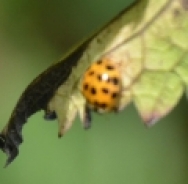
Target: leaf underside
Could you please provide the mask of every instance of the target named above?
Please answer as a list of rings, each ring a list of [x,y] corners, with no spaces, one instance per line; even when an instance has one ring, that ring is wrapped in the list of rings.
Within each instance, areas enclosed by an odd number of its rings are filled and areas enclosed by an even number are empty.
[[[152,0],[150,1],[140,1],[140,5],[135,10],[129,13],[134,13],[147,2],[147,5],[142,16],[138,15],[140,18],[140,22],[136,24],[132,35],[128,37],[125,41],[121,41],[118,45],[111,48],[107,55],[109,57],[113,60],[123,60],[126,64],[125,75],[126,75],[124,80],[130,81],[126,89],[128,95],[127,100],[127,104],[132,101],[135,105],[142,119],[148,126],[152,125],[168,114],[177,104],[187,88],[188,84],[188,10],[186,5],[188,5],[188,0],[180,1],[182,0],[170,0],[166,1],[162,0],[156,1]],[[127,27],[121,29],[122,32],[126,32]],[[132,27],[131,23],[128,27]],[[122,34],[119,39],[124,36]],[[138,20],[138,17],[134,18]]]
[[[176,1],[171,1],[170,8],[165,11],[153,24],[153,25],[144,32],[140,36],[142,40],[144,59],[143,64],[143,68],[137,80],[133,86],[133,100],[142,118],[147,125],[151,125],[159,120],[163,117],[167,115],[176,105],[179,101],[186,89],[188,85],[188,16],[188,11],[182,1]],[[186,2],[188,5],[188,1],[183,1]]]
[[[138,1],[119,15],[102,30],[84,42],[65,58],[45,71],[30,84],[23,93],[16,106],[7,125],[5,127],[0,135],[0,148],[7,154],[8,158],[6,165],[13,161],[19,152],[18,148],[22,141],[22,130],[23,126],[29,117],[40,110],[44,110],[46,113],[45,117],[49,119],[53,119],[59,115],[53,112],[48,112],[47,105],[55,93],[59,86],[67,82],[70,87],[75,85],[83,74],[84,69],[88,67],[92,62],[101,57],[111,57],[112,60],[121,60],[125,63],[124,81],[127,85],[125,92],[124,107],[131,102],[133,102],[146,125],[152,125],[170,112],[177,104],[184,93],[188,94],[188,4],[188,0],[136,0]],[[68,101],[67,97],[63,99],[66,105]],[[89,115],[88,121],[92,121]],[[79,78],[74,79],[73,75]],[[71,81],[72,77],[75,81]]]

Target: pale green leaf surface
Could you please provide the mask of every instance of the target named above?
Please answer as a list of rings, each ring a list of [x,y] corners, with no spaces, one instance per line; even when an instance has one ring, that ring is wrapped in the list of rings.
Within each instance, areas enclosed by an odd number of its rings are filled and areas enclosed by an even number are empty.
[[[151,125],[167,115],[177,104],[183,95],[188,84],[188,10],[187,8],[188,0],[138,0],[135,4],[123,11],[120,15],[115,18],[104,28],[90,38],[89,43],[84,52],[77,65],[73,70],[66,83],[59,87],[57,94],[61,95],[63,105],[67,101],[68,106],[64,109],[69,109],[69,104],[74,103],[72,117],[78,112],[82,121],[86,115],[83,112],[85,100],[81,97],[79,88],[84,72],[92,63],[104,58],[109,59],[113,62],[121,65],[122,85],[123,86],[122,95],[119,106],[120,111],[132,102],[133,102],[146,125]],[[70,110],[65,111],[55,103],[56,95],[49,104],[49,109],[57,111],[60,128],[60,135],[62,135],[68,130],[73,119],[66,114],[71,114]],[[64,93],[65,89],[69,95],[66,99],[67,94]]]
[[[89,128],[91,123],[90,111],[86,109],[87,101],[81,92],[80,87],[84,74],[88,67],[100,59],[107,59],[117,65],[120,76],[121,86],[120,99],[114,107],[118,110],[121,110],[129,104],[133,102],[139,113],[146,125],[151,125],[158,121],[169,113],[177,104],[184,93],[187,94],[188,84],[188,0],[137,0],[134,4],[125,10],[100,31],[84,41],[70,53],[63,58],[60,62],[61,65],[56,65],[46,70],[37,78],[31,83],[21,97],[12,114],[10,120],[3,130],[0,135],[0,146],[8,156],[7,165],[18,155],[18,146],[22,141],[22,137],[20,132],[28,117],[39,110],[45,110],[45,116],[57,115],[59,126],[58,137],[63,136],[66,131],[69,130],[77,115],[79,115],[84,128]]]
[[[139,16],[139,21],[133,29],[131,23],[126,24],[121,28],[119,28],[120,32],[127,32],[129,36],[127,39],[125,35],[120,33],[113,37],[115,41],[110,44],[115,46],[113,46],[107,56],[115,61],[120,60],[124,63],[124,76],[123,80],[128,95],[124,97],[124,102],[125,107],[130,101],[133,101],[142,118],[147,125],[151,125],[166,115],[176,106],[183,94],[188,83],[188,34],[188,11],[185,6],[188,1],[173,0],[165,1],[144,0],[140,2],[123,16],[133,17],[131,21],[135,23],[134,19],[138,19],[135,15]],[[142,15],[138,14],[138,10],[140,10],[143,8]],[[116,21],[111,26],[117,26]],[[114,43],[119,41],[118,46],[117,47]],[[132,32],[132,35],[129,35]]]
[[[188,71],[188,59],[187,55],[188,51],[188,13],[186,9],[183,9],[182,2],[177,0],[178,1],[171,1],[171,5],[167,9],[143,34],[143,40],[145,56],[144,67],[139,78],[135,84],[133,90],[134,95],[133,100],[138,110],[146,124],[150,125],[166,115],[174,108],[180,99],[182,95],[185,90],[185,85],[187,85]]]
[[[143,119],[146,123],[152,124],[156,122],[160,117],[164,116],[169,112],[170,112],[175,105],[176,105],[183,92],[184,87],[182,82],[180,78],[175,74],[171,72],[151,71],[146,71],[141,75],[139,80],[138,81],[134,86],[133,90],[134,96],[134,101]]]

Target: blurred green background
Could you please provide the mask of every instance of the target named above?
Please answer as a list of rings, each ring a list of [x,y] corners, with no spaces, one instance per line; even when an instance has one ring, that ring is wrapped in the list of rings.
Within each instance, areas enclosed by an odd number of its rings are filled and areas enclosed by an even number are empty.
[[[72,128],[60,141],[57,137],[57,122],[47,122],[43,120],[43,112],[39,112],[30,118],[23,131],[24,141],[20,148],[20,155],[8,168],[4,169],[3,166],[6,158],[4,154],[0,151],[0,184],[53,184],[121,184],[125,183],[130,184],[188,184],[188,126],[187,122],[188,116],[185,96],[172,113],[162,120],[152,128],[148,129],[143,125],[133,105],[124,110],[123,112],[117,115],[111,114],[103,116],[94,115],[92,128],[88,131],[84,131],[81,126],[78,118]],[[71,46],[83,39],[102,26],[125,7],[134,0],[101,0],[89,1],[83,0],[67,1],[57,0],[53,1],[11,0],[0,0],[0,84],[1,88],[0,93],[1,106],[0,119],[0,128],[2,129],[7,122],[13,108],[20,95],[29,82],[45,69],[60,58]]]

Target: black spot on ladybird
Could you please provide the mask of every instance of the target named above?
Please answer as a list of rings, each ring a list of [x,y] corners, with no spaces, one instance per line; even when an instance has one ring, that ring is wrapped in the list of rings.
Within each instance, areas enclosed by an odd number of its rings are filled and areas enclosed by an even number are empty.
[[[87,90],[89,86],[86,82],[84,85],[84,90]]]
[[[102,60],[98,60],[97,63],[97,64],[101,65],[99,64],[102,64]]]
[[[109,70],[113,70],[115,68],[111,65],[106,65],[106,69]]]
[[[94,74],[96,72],[92,71],[88,71],[90,72],[88,73],[90,76]]]
[[[102,92],[106,94],[110,91],[106,88],[102,88]]]
[[[110,80],[114,85],[118,85],[119,81],[120,80],[116,77],[111,78]]]
[[[97,77],[100,82],[102,79],[101,75],[98,75]]]
[[[115,93],[112,93],[111,97],[114,99],[117,98],[118,94],[119,93],[113,92]]]
[[[94,95],[98,92],[96,90],[93,86],[91,89],[91,93]]]

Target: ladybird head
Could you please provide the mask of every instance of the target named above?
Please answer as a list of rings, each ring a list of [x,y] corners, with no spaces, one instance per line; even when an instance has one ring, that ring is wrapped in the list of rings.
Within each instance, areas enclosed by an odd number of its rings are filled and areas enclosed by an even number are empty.
[[[118,106],[118,102],[120,97],[121,89],[121,79],[119,70],[116,64],[112,63],[110,60],[106,59],[102,60],[100,60],[94,63],[88,68],[83,77],[83,79],[81,85],[81,90],[83,95],[86,99],[88,107],[100,113],[114,111],[116,111]]]

